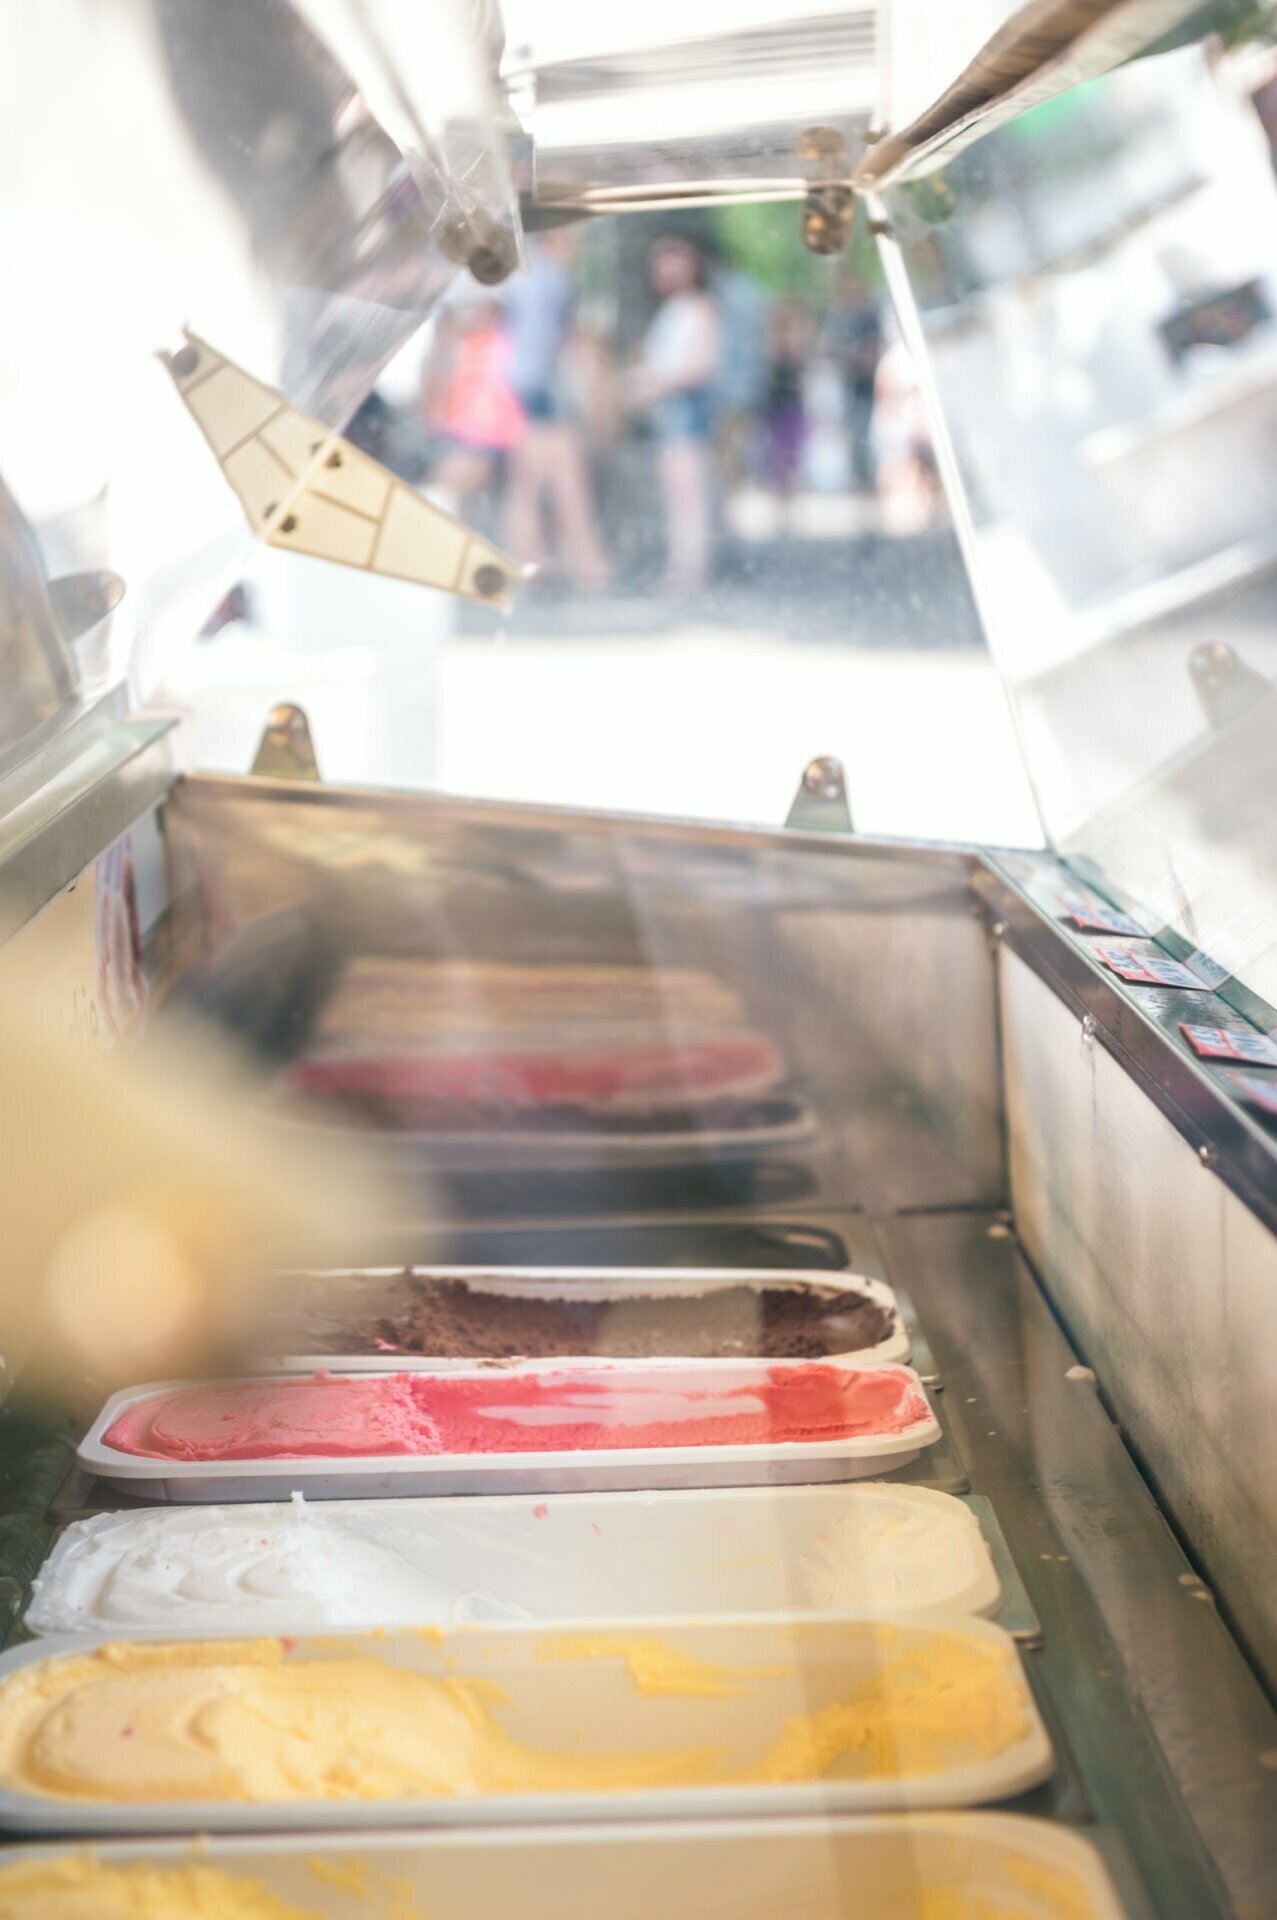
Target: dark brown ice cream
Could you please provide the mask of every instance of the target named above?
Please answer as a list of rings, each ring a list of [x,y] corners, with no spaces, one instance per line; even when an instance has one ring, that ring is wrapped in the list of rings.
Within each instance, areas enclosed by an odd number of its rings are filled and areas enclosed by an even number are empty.
[[[890,1336],[894,1319],[886,1307],[854,1291],[829,1292],[817,1288],[729,1286],[690,1296],[643,1296],[604,1301],[522,1297],[479,1290],[459,1280],[421,1280],[406,1275],[393,1304],[377,1318],[354,1323],[324,1343],[330,1353],[394,1352],[473,1360],[591,1356],[614,1358],[765,1358],[810,1360],[874,1347]]]

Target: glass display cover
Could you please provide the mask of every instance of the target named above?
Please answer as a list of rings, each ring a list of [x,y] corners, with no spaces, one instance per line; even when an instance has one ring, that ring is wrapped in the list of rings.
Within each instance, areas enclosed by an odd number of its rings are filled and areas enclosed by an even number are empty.
[[[1228,47],[1217,38],[1137,61],[1049,101],[971,145],[943,170],[889,194],[907,288],[954,453],[973,571],[992,650],[1011,692],[1036,796],[1051,837],[1068,859],[1211,981],[1232,975],[1269,1001],[1277,1001],[1277,869],[1271,829],[1277,790],[1272,679],[1277,670],[1276,430],[1277,426],[1277,49],[1265,39]]]

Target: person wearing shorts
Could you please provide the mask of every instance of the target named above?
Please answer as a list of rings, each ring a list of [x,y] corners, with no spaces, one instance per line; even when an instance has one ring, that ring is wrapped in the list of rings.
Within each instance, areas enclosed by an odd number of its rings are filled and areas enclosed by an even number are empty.
[[[659,305],[645,338],[642,362],[635,381],[636,398],[648,408],[659,446],[660,476],[666,536],[666,566],[661,588],[679,598],[695,596],[707,583],[711,554],[711,479],[710,450],[713,425],[713,389],[719,346],[719,321],[706,284],[705,261],[695,244],[681,236],[658,240],[651,251],[649,270]]]

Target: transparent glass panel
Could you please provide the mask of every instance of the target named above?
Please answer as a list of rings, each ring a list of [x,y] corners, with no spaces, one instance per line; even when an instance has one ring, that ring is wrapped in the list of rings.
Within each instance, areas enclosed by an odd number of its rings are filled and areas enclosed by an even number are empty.
[[[249,550],[250,526],[176,391],[188,329],[265,389],[329,431],[344,426],[385,364],[414,331],[477,243],[516,254],[511,193],[489,121],[490,69],[461,0],[410,26],[400,10],[333,0],[115,0],[43,0],[39,7],[5,8],[2,55],[9,86],[0,125],[0,224],[6,285],[0,328],[0,764],[27,754],[131,670],[136,692],[150,693],[165,672],[181,681],[180,660]],[[430,110],[418,104],[422,69],[428,69]],[[385,75],[399,61],[403,76],[393,89]]]
[[[627,213],[531,236],[527,271],[493,292],[459,284],[434,320],[386,372],[364,417],[381,459],[537,571],[506,618],[431,596],[269,554],[252,582],[250,618],[202,650],[208,673],[222,673],[217,700],[197,703],[200,752],[214,765],[248,765],[268,698],[290,693],[309,707],[324,774],[477,796],[771,825],[784,821],[807,763],[825,754],[844,761],[855,827],[864,832],[1020,844],[1041,842],[1004,695],[981,637],[908,359],[894,332],[869,232],[858,228],[847,260],[820,261],[802,247],[800,207],[781,204],[675,214]]]
[[[1261,993],[1277,999],[1277,878],[1271,829],[1277,786],[1270,680],[1277,668],[1274,508],[1277,503],[1277,176],[1275,172],[1277,54],[1254,44],[1226,53],[1213,42],[1142,60],[1047,104],[975,144],[939,173],[893,193],[891,207],[932,373],[963,477],[976,575],[995,655],[1011,688],[1038,798],[1051,836],[1155,932],[1166,931]]]

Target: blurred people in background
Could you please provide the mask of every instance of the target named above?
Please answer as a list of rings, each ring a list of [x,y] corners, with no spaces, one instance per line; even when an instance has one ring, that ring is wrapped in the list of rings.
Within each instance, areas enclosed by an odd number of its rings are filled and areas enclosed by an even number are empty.
[[[518,560],[539,566],[562,560],[574,585],[598,589],[607,583],[610,568],[596,527],[590,489],[586,449],[572,389],[569,349],[573,337],[576,291],[573,269],[580,246],[577,230],[567,226],[530,240],[526,272],[512,276],[505,293],[505,313],[509,342],[509,382],[523,414],[523,428],[511,455],[507,506],[510,543]],[[549,549],[544,538],[547,509],[553,529]]]
[[[444,441],[446,447],[431,476],[432,489],[451,510],[458,510],[473,493],[498,486],[507,459],[523,430],[524,416],[509,379],[510,342],[503,326],[499,304],[489,296],[450,309],[441,315],[433,352],[423,372],[423,411],[429,430]]]
[[[931,525],[941,503],[941,491],[930,432],[917,379],[910,356],[898,340],[884,351],[877,368],[873,417],[873,426],[883,527],[890,535],[902,536],[921,533]]]
[[[787,502],[793,494],[800,473],[806,437],[805,377],[811,342],[811,327],[806,310],[795,301],[784,301],[775,307],[769,332],[767,380],[764,419],[766,483],[782,502]]]
[[[862,493],[872,493],[876,485],[876,456],[873,423],[878,365],[883,353],[882,321],[878,301],[851,268],[840,273],[826,327],[828,349],[843,374],[845,418],[848,435],[853,483]]]
[[[589,454],[607,460],[624,428],[624,402],[615,349],[611,316],[605,303],[581,301],[576,310],[568,357],[574,412],[581,424]]]
[[[766,402],[768,370],[768,330],[771,301],[766,291],[751,275],[725,260],[714,268],[710,290],[719,316],[720,342],[713,388],[717,452],[723,488],[730,494],[754,478],[754,458],[757,424]]]
[[[671,236],[657,240],[648,259],[651,285],[659,303],[645,338],[641,364],[635,371],[632,390],[635,402],[649,411],[659,445],[660,477],[666,532],[666,563],[661,589],[681,599],[699,593],[708,579],[711,554],[711,476],[710,453],[713,423],[713,389],[720,343],[720,321],[708,291],[705,258],[692,240]]]

